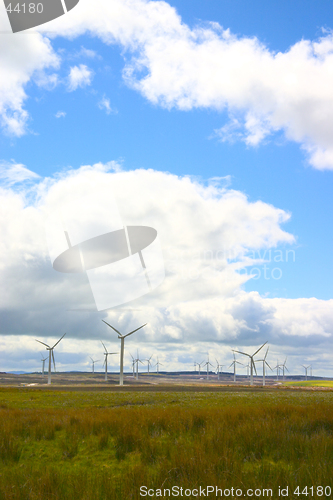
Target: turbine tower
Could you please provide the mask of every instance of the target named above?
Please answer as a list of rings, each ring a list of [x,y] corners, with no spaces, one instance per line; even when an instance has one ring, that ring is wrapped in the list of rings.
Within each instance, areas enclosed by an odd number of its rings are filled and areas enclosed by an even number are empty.
[[[53,351],[55,347],[56,347],[66,334],[66,333],[51,347],[43,342],[40,341],[36,339],[35,340],[40,343],[44,345],[49,352],[49,357],[48,376],[48,384],[51,384],[51,356],[53,361],[54,367],[54,371],[56,371],[55,364],[54,353]]]
[[[113,352],[112,354],[111,352],[109,353],[106,348],[103,342],[101,340],[101,342],[103,346],[105,351],[104,353],[105,359],[103,365],[104,366],[105,364],[105,381],[107,381],[107,365],[108,355],[116,354],[118,353]]]
[[[272,369],[266,360],[267,354],[268,354],[269,346],[266,351],[266,353],[263,359],[255,361],[258,362],[263,362],[263,384],[261,385],[265,386],[265,365],[267,365],[272,371]]]
[[[145,324],[143,325],[129,333],[125,335],[122,334],[111,325],[105,321],[103,319],[102,321],[115,331],[118,335],[118,338],[121,339],[121,343],[120,362],[120,378],[119,385],[123,385],[123,370],[124,350],[124,342],[126,337],[134,333],[145,326],[147,325]]]
[[[253,385],[253,367],[257,376],[257,373],[254,361],[254,356],[261,350],[263,346],[267,344],[267,342],[265,342],[261,347],[254,352],[254,354],[250,355],[248,353],[240,352],[242,351],[232,350],[235,352],[248,356],[250,359],[250,385]]]
[[[232,365],[234,368],[234,382],[236,382],[236,364],[244,365],[242,363],[236,360],[235,354],[233,351],[234,361],[230,364],[229,369]]]
[[[100,360],[93,360],[90,356],[90,358],[92,362],[92,373],[94,373],[94,364]]]

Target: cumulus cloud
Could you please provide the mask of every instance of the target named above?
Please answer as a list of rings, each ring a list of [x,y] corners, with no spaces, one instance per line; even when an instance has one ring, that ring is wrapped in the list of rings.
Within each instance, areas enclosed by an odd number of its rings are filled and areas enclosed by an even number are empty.
[[[26,35],[17,35],[2,34],[3,41],[0,45],[0,117],[1,125],[4,131],[9,134],[19,136],[23,135],[26,131],[29,116],[27,112],[24,108],[24,103],[27,97],[25,89],[26,85],[36,76],[36,84],[45,85],[55,78],[51,76],[47,77],[47,70],[58,68],[59,64],[59,58],[54,52],[49,40],[38,33]],[[9,22],[4,8],[0,9],[0,30],[5,31],[10,29]]]
[[[81,0],[75,11],[75,16],[64,16],[47,24],[50,37],[63,36],[71,39],[85,33],[99,37],[105,44],[118,44],[122,51],[133,55],[126,58],[123,76],[128,85],[139,92],[152,103],[169,109],[174,108],[185,111],[195,108],[206,108],[227,111],[231,118],[231,126],[223,125],[217,133],[220,137],[231,137],[233,127],[237,137],[250,146],[257,146],[271,134],[281,130],[288,139],[299,143],[313,166],[318,169],[333,169],[333,99],[331,90],[333,86],[332,62],[333,58],[333,36],[331,32],[324,33],[317,41],[301,40],[284,52],[271,52],[259,39],[237,36],[213,22],[191,28],[184,23],[173,7],[162,1],[140,0],[96,0],[94,10],[89,0]],[[8,37],[9,42],[0,54],[2,81],[0,109],[4,127],[19,135],[23,133],[28,116],[22,105],[26,97],[24,87],[35,71],[55,65],[58,60],[53,52],[49,41],[39,35],[27,37]],[[69,90],[91,84],[92,72],[83,64],[72,67],[69,79]],[[234,115],[238,115],[238,127],[234,127]],[[8,21],[2,12],[2,24]]]
[[[332,169],[333,135],[332,131],[333,109],[332,87],[333,77],[331,69],[333,56],[333,36],[331,32],[324,33],[323,37],[315,41],[301,40],[284,52],[272,52],[257,39],[237,36],[214,22],[192,28],[184,24],[174,8],[165,2],[142,0],[113,1],[106,3],[100,0],[98,9],[92,13],[88,0],[83,0],[77,8],[76,19],[55,20],[52,26],[60,35],[73,37],[86,32],[99,37],[106,43],[117,43],[134,55],[127,60],[123,74],[126,82],[153,103],[169,109],[173,107],[185,111],[194,108],[207,108],[228,111],[232,118],[236,112],[240,115],[240,129],[238,137],[243,139],[248,145],[256,146],[269,135],[282,130],[288,139],[298,142],[306,152],[311,164],[318,169]],[[223,126],[219,134],[223,136]]]
[[[80,64],[79,66],[75,66],[71,67],[70,72],[68,78],[68,90],[73,91],[80,87],[83,88],[83,87],[91,85],[92,80],[93,76],[93,72],[84,64]]]
[[[168,363],[168,369],[179,369],[181,361],[193,367],[193,358],[211,350],[223,360],[230,355],[230,346],[250,348],[266,341],[273,344],[271,351],[282,349],[289,354],[305,356],[307,346],[326,349],[332,341],[331,334],[333,326],[332,302],[313,299],[271,299],[262,297],[256,292],[245,293],[241,286],[249,277],[239,273],[239,269],[254,264],[260,252],[263,259],[265,250],[282,245],[292,245],[296,239],[282,228],[291,215],[282,210],[260,201],[250,202],[244,194],[234,190],[215,179],[213,183],[203,184],[194,179],[152,170],[123,171],[114,161],[60,172],[51,178],[42,179],[28,188],[23,184],[20,190],[14,191],[9,185],[0,191],[2,211],[0,220],[1,242],[1,330],[4,335],[27,335],[46,338],[55,338],[66,331],[69,342],[75,343],[75,339],[84,339],[94,352],[97,339],[102,338],[111,344],[110,348],[117,349],[117,338],[100,320],[104,319],[126,333],[141,324],[148,323],[131,345],[142,348],[142,341],[160,351],[160,361]],[[67,203],[75,202],[73,194],[82,196],[92,188],[115,198],[124,225],[149,225],[157,230],[161,241],[166,273],[164,283],[151,293],[133,302],[107,311],[97,312],[86,274],[59,274],[51,267],[45,235],[45,213],[59,210]]]

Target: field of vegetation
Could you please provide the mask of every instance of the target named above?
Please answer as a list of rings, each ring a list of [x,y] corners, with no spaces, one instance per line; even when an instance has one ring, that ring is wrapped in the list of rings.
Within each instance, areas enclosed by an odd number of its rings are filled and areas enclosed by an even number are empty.
[[[214,393],[74,392],[63,392],[20,389],[0,389],[0,500],[123,500],[144,498],[140,493],[140,486],[171,491],[172,486],[183,487],[187,498],[197,498],[188,492],[199,487],[216,486],[223,490],[233,488],[243,490],[243,499],[247,489],[259,490],[272,488],[273,498],[279,498],[277,489],[288,487],[290,493],[282,498],[329,498],[316,486],[333,487],[332,471],[333,455],[333,392],[276,390],[270,391]],[[297,495],[292,492],[312,487],[309,495]]]
[[[285,385],[289,386],[302,387],[324,387],[333,388],[333,380],[310,380],[304,381],[306,380],[302,381],[285,382]]]

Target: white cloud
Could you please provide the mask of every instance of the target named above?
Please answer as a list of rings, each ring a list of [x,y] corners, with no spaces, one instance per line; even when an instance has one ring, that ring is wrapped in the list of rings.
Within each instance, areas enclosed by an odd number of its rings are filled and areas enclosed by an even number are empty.
[[[309,355],[309,348],[320,357],[322,348],[326,352],[332,341],[331,333],[333,326],[332,302],[314,299],[270,299],[261,297],[257,292],[246,293],[240,287],[248,277],[239,275],[237,269],[254,264],[256,257],[251,255],[282,244],[293,244],[294,237],[282,229],[281,225],[289,220],[289,213],[262,202],[250,202],[244,194],[213,182],[207,186],[193,179],[151,170],[122,171],[114,161],[106,165],[98,164],[64,172],[35,184],[33,198],[24,187],[14,193],[9,187],[0,192],[2,211],[0,222],[2,260],[0,269],[2,334],[10,335],[26,334],[45,337],[56,337],[61,332],[70,332],[67,340],[73,343],[78,338],[91,342],[91,347],[100,337],[112,343],[112,349],[116,348],[117,339],[106,329],[100,319],[107,318],[125,332],[149,321],[138,340],[132,339],[131,344],[136,347],[144,338],[148,355],[149,346],[160,350],[160,361],[168,363],[168,369],[181,367],[179,359],[187,358],[193,367],[193,357],[210,350],[221,357],[220,362],[230,357],[230,346],[236,346],[250,349],[266,341],[270,343],[272,352],[282,352],[302,360]],[[156,291],[128,305],[101,313],[94,312],[93,298],[85,275],[56,273],[50,264],[44,231],[44,210],[55,210],[73,200],[73,194],[82,196],[92,187],[115,197],[124,225],[147,225],[156,228],[161,241],[166,271],[165,281]]]
[[[46,81],[52,77],[47,77],[46,70],[49,68],[57,68],[59,64],[59,58],[54,52],[48,39],[37,33],[12,35],[2,33],[1,36],[2,43],[0,45],[0,123],[5,132],[9,134],[19,136],[23,135],[26,131],[29,116],[27,112],[24,108],[24,103],[27,97],[25,90],[26,86],[30,80],[36,77],[40,84]],[[9,22],[4,8],[0,8],[0,30],[5,31],[10,29]]]
[[[333,57],[333,34],[327,31],[322,38],[316,41],[301,40],[285,52],[272,52],[256,38],[238,37],[223,29],[216,22],[190,29],[181,19],[174,8],[165,2],[144,0],[96,0],[93,11],[89,0],[81,0],[75,10],[75,16],[64,16],[45,25],[50,29],[50,37],[65,36],[71,39],[85,33],[99,37],[105,44],[119,44],[123,50],[133,54],[127,60],[123,74],[128,85],[139,92],[152,103],[169,109],[173,107],[185,111],[194,108],[207,108],[228,111],[232,119],[236,113],[239,117],[240,128],[236,133],[236,138],[243,140],[250,146],[258,146],[268,135],[281,130],[288,139],[298,142],[306,153],[310,163],[317,169],[333,169],[333,99],[332,95],[333,81],[332,65]],[[0,111],[5,129],[19,135],[24,133],[28,116],[22,105],[26,97],[24,88],[35,72],[57,64],[58,60],[48,40],[38,35],[24,35],[9,37],[0,54],[1,75],[0,82]],[[69,79],[69,89],[74,90],[79,87],[91,84],[92,72],[83,64],[72,67]],[[1,17],[2,26],[8,22],[3,11]],[[234,123],[227,129],[229,136]],[[225,132],[222,126],[220,136]]]
[[[70,72],[68,78],[68,91],[74,91],[79,87],[83,88],[83,87],[91,85],[91,82],[93,77],[93,73],[85,64],[80,64],[79,66],[75,66],[71,67]]]
[[[317,41],[302,40],[283,53],[272,52],[255,38],[238,37],[223,29],[216,23],[190,28],[182,22],[175,9],[165,2],[141,0],[114,0],[107,3],[99,0],[99,6],[93,14],[88,0],[82,0],[76,9],[76,18],[54,21],[52,28],[62,35],[72,37],[87,32],[99,37],[106,43],[117,43],[134,55],[127,62],[123,73],[126,82],[153,103],[168,108],[174,107],[184,111],[194,108],[209,108],[228,111],[233,117],[235,113],[243,114],[241,138],[249,145],[257,145],[268,135],[277,131],[283,131],[288,139],[298,142],[307,153],[310,163],[317,169],[333,169],[333,99],[331,90],[333,86],[332,62],[333,58],[333,36],[330,31]]]
[[[39,175],[26,168],[23,164],[19,164],[11,163],[3,161],[0,161],[0,180],[4,186],[9,187],[13,186],[14,184],[21,183],[25,181],[28,181],[40,179]]]
[[[99,109],[104,110],[107,114],[116,113],[116,111],[112,109],[110,102],[110,100],[104,96],[98,103],[98,105]]]
[[[61,118],[66,116],[66,112],[62,111],[58,111],[55,115],[56,118]]]

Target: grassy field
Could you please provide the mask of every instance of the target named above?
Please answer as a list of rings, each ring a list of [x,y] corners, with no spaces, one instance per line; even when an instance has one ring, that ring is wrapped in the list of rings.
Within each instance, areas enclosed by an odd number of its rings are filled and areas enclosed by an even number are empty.
[[[284,384],[288,386],[301,387],[322,387],[333,388],[333,380],[311,380],[305,381],[286,382]]]
[[[238,488],[247,499],[246,489],[255,489],[266,498],[283,498],[277,494],[280,488],[290,488],[285,498],[331,498],[317,493],[316,486],[333,487],[332,473],[333,453],[333,392],[309,391],[274,391],[204,393],[186,392],[169,393],[153,392],[65,392],[18,389],[0,389],[0,499],[45,500],[51,499],[60,500],[122,500],[145,498],[140,493],[140,485],[154,489],[153,493],[163,498],[172,498],[172,485],[187,489],[186,498],[198,498],[189,491],[212,485],[223,489]],[[314,487],[313,495],[297,495],[293,493],[298,485],[303,492],[305,487]],[[272,489],[273,496],[263,494],[262,489]],[[218,498],[214,491],[209,497]]]

